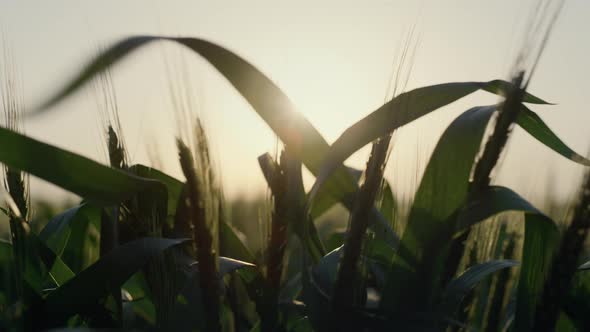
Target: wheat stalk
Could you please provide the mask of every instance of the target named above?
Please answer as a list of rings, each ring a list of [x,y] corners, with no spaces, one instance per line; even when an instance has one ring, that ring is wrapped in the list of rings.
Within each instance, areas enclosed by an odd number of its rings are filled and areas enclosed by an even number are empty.
[[[181,167],[186,179],[189,206],[188,213],[190,219],[194,230],[193,236],[197,247],[197,255],[199,271],[199,280],[203,296],[203,304],[206,314],[207,327],[208,331],[221,331],[220,318],[220,300],[218,276],[218,268],[216,258],[216,252],[213,246],[213,238],[210,230],[207,224],[207,213],[205,203],[205,197],[207,193],[203,191],[203,185],[194,166],[194,161],[193,156],[190,150],[181,140],[177,140]]]

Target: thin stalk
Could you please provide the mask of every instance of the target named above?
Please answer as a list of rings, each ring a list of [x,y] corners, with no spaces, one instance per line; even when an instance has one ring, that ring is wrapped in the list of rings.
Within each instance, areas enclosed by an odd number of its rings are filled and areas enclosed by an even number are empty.
[[[392,136],[388,135],[377,140],[373,145],[371,155],[367,163],[366,174],[365,180],[358,192],[354,207],[351,214],[349,229],[347,233],[343,247],[342,254],[332,297],[332,306],[335,312],[336,316],[347,317],[354,305],[358,303],[357,297],[359,290],[358,283],[359,270],[359,262],[363,245],[363,240],[368,226],[369,214],[374,205],[375,199],[381,185],[383,177],[384,167],[388,153],[390,137]],[[342,319],[342,329],[346,329],[347,319]]]
[[[276,330],[278,319],[278,306],[283,268],[283,263],[284,255],[287,244],[287,216],[288,204],[293,202],[288,202],[287,193],[287,184],[286,165],[288,162],[286,148],[281,155],[281,161],[279,166],[267,153],[259,158],[259,163],[270,188],[273,199],[273,207],[271,219],[271,232],[266,252],[267,254],[266,279],[268,287],[268,307],[264,310],[260,310],[262,331],[272,331]]]
[[[121,205],[117,205],[110,208],[110,213],[103,213],[102,217],[100,243],[100,255],[103,256],[116,248],[119,243],[119,221],[121,213]],[[126,169],[127,165],[125,161],[125,151],[123,146],[119,141],[117,134],[111,125],[108,125],[107,142],[110,166],[119,169]],[[117,317],[117,321],[121,323],[123,312],[121,293],[120,288],[116,287],[111,290],[111,294],[115,303]]]
[[[15,261],[15,285],[17,298],[17,302],[21,305],[25,305],[24,277],[27,255],[32,254],[27,251],[26,237],[30,229],[29,222],[29,206],[30,208],[29,196],[28,177],[21,171],[4,167],[4,186],[8,192],[14,204],[11,208],[7,209],[8,213],[13,254]],[[21,128],[21,115],[24,107],[24,103],[20,94],[21,87],[15,74],[14,64],[11,62],[12,58],[7,47],[5,47],[2,58],[0,72],[2,75],[2,79],[0,83],[0,95],[2,111],[4,113],[5,127],[18,132]],[[20,328],[24,328],[27,324],[19,317],[16,323]]]
[[[476,198],[481,193],[488,188],[491,180],[491,174],[498,161],[503,150],[508,140],[511,131],[511,127],[516,120],[520,111],[523,98],[525,94],[525,90],[522,86],[524,77],[524,71],[520,71],[513,80],[511,90],[507,92],[506,98],[499,111],[493,132],[485,144],[481,157],[477,160],[474,168],[473,177],[466,200],[466,206]],[[471,232],[470,227],[452,242],[449,250],[449,254],[446,265],[446,271],[442,279],[442,285],[446,284],[456,275],[460,262],[465,250],[465,243]]]
[[[365,174],[365,180],[357,192],[353,208],[351,212],[349,226],[345,240],[332,296],[332,308],[337,316],[346,317],[350,310],[360,302],[358,297],[363,295],[364,290],[360,278],[359,263],[363,246],[363,240],[368,227],[369,215],[375,204],[375,200],[382,186],[385,167],[389,156],[392,133],[378,139],[373,143],[370,157],[367,163]],[[415,24],[409,31],[402,47],[400,57],[395,56],[393,60],[394,68],[386,92],[386,99],[390,92],[394,98],[399,91],[405,89],[409,79],[419,41],[414,40]],[[348,319],[342,319],[340,327],[344,330],[349,330],[355,328],[347,324]],[[409,66],[405,67],[409,60]]]
[[[118,222],[120,214],[120,206],[116,206],[111,209],[110,215],[106,218],[104,218],[101,228],[101,255],[104,255],[114,249],[119,244],[118,233]],[[118,136],[112,126],[109,124],[108,129],[107,143],[110,163],[111,167],[119,169],[125,169],[128,168],[124,159],[125,154],[124,147],[119,142]]]
[[[24,300],[24,273],[26,257],[26,241],[27,229],[29,228],[27,218],[29,205],[25,179],[21,172],[5,168],[5,187],[15,203],[20,215],[8,209],[9,213],[10,232],[15,262],[15,273],[16,289],[19,300]]]
[[[218,266],[211,232],[207,224],[207,212],[203,203],[204,195],[207,194],[203,191],[195,169],[193,156],[189,148],[182,141],[177,140],[181,167],[186,179],[189,206],[188,213],[190,219],[194,227],[194,231],[193,235],[197,248],[197,256],[199,271],[199,278],[200,286],[203,296],[203,306],[205,309],[206,317],[207,331],[221,331],[220,314],[220,298],[218,275]]]

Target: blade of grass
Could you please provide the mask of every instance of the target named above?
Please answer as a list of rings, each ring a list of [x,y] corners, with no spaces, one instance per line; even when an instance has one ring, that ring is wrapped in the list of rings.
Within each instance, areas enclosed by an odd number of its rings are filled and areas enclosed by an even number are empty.
[[[81,156],[22,135],[5,128],[0,128],[0,140],[4,147],[0,152],[0,161],[8,166],[31,174],[36,176],[101,205],[109,205],[118,203],[131,197],[142,190],[151,189],[164,191],[165,187],[160,182],[137,177],[121,171],[113,169]]]
[[[481,263],[471,267],[462,273],[460,276],[453,280],[447,285],[442,297],[441,310],[450,316],[454,315],[464,297],[479,283],[492,274],[500,270],[516,266],[520,263],[512,260],[493,260],[487,262]]]
[[[42,316],[37,323],[41,327],[53,327],[63,325],[69,317],[77,313],[88,313],[98,302],[102,298],[108,294],[111,286],[121,285],[152,258],[168,248],[186,241],[182,239],[170,239],[145,238],[120,245],[91,266],[48,295],[44,302]]]

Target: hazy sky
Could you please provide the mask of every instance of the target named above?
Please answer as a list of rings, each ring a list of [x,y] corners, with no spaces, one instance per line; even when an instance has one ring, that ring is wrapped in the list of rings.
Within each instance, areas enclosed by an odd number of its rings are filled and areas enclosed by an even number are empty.
[[[0,2],[0,25],[7,47],[14,56],[15,69],[24,86],[23,94],[28,105],[35,105],[67,81],[96,50],[126,36],[141,34],[159,34],[202,37],[220,44],[248,59],[276,82],[331,143],[345,129],[383,103],[394,57],[412,24],[421,37],[407,89],[443,82],[508,78],[517,52],[521,49],[520,38],[532,1],[497,0],[363,1],[248,1],[4,1]],[[232,197],[259,192],[264,184],[256,159],[259,154],[275,150],[276,139],[265,124],[228,83],[201,59],[177,45],[151,45],[136,53],[112,70],[124,134],[133,162],[149,163],[145,146],[156,146],[167,172],[181,177],[173,138],[177,135],[169,91],[169,79],[180,81],[181,75],[166,75],[165,61],[177,70],[184,69],[190,79],[194,99],[212,140],[214,155],[223,177],[226,192]],[[590,145],[590,115],[586,107],[590,73],[589,0],[573,0],[567,2],[529,89],[533,93],[558,105],[533,108],[576,151],[586,154]],[[545,191],[553,191],[565,198],[579,179],[583,168],[549,152],[518,129],[512,139],[497,182],[508,184],[524,195],[543,197]],[[101,161],[106,162],[103,134],[96,104],[89,89],[59,105],[51,113],[25,121],[26,134]],[[481,91],[404,128],[397,137],[387,174],[402,189],[415,182],[416,170],[424,166],[437,139],[452,118],[472,106],[494,103],[499,99]],[[50,186],[34,181],[33,195],[47,195],[55,193]],[[362,167],[367,149],[348,160],[349,165]]]

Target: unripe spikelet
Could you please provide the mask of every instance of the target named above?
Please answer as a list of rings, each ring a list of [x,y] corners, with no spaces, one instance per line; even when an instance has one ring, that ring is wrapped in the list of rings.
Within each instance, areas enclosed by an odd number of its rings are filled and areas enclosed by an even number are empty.
[[[16,293],[20,300],[23,299],[24,293],[23,282],[24,278],[25,260],[27,253],[26,237],[29,229],[29,217],[30,210],[28,177],[21,171],[8,168],[4,166],[4,187],[8,192],[14,203],[13,209],[7,209],[8,213],[12,246],[15,259],[15,269]],[[4,125],[11,130],[18,131],[21,129],[21,116],[24,107],[24,103],[20,95],[19,86],[18,82],[14,74],[14,66],[11,62],[6,49],[2,61],[3,65],[0,71],[2,79],[0,83],[0,97],[2,101],[2,110],[4,114],[5,121]],[[15,207],[18,211],[12,211]]]
[[[390,133],[379,138],[373,142],[370,156],[367,162],[364,177],[364,181],[356,195],[353,208],[350,215],[350,220],[343,247],[332,298],[332,306],[337,315],[345,317],[353,307],[363,304],[366,292],[362,271],[361,258],[371,210],[374,208],[376,198],[382,186],[385,167],[389,156],[392,134]],[[400,58],[393,61],[399,61],[391,77],[388,89],[387,94],[392,93],[393,98],[407,85],[418,43],[415,39],[413,26],[405,40]],[[338,329],[345,330],[355,329],[349,323],[349,319],[342,319]]]
[[[202,190],[203,186],[194,166],[194,160],[191,151],[181,140],[177,140],[181,168],[186,178],[186,182],[188,198],[186,202],[189,206],[188,210],[188,216],[193,226],[193,239],[196,243],[199,272],[199,279],[201,290],[203,294],[203,303],[206,313],[207,331],[221,331],[220,318],[220,298],[218,276],[218,267],[216,259],[216,251],[213,245],[213,241],[212,234],[207,224],[207,215],[206,206],[204,202],[204,196],[208,194]]]

